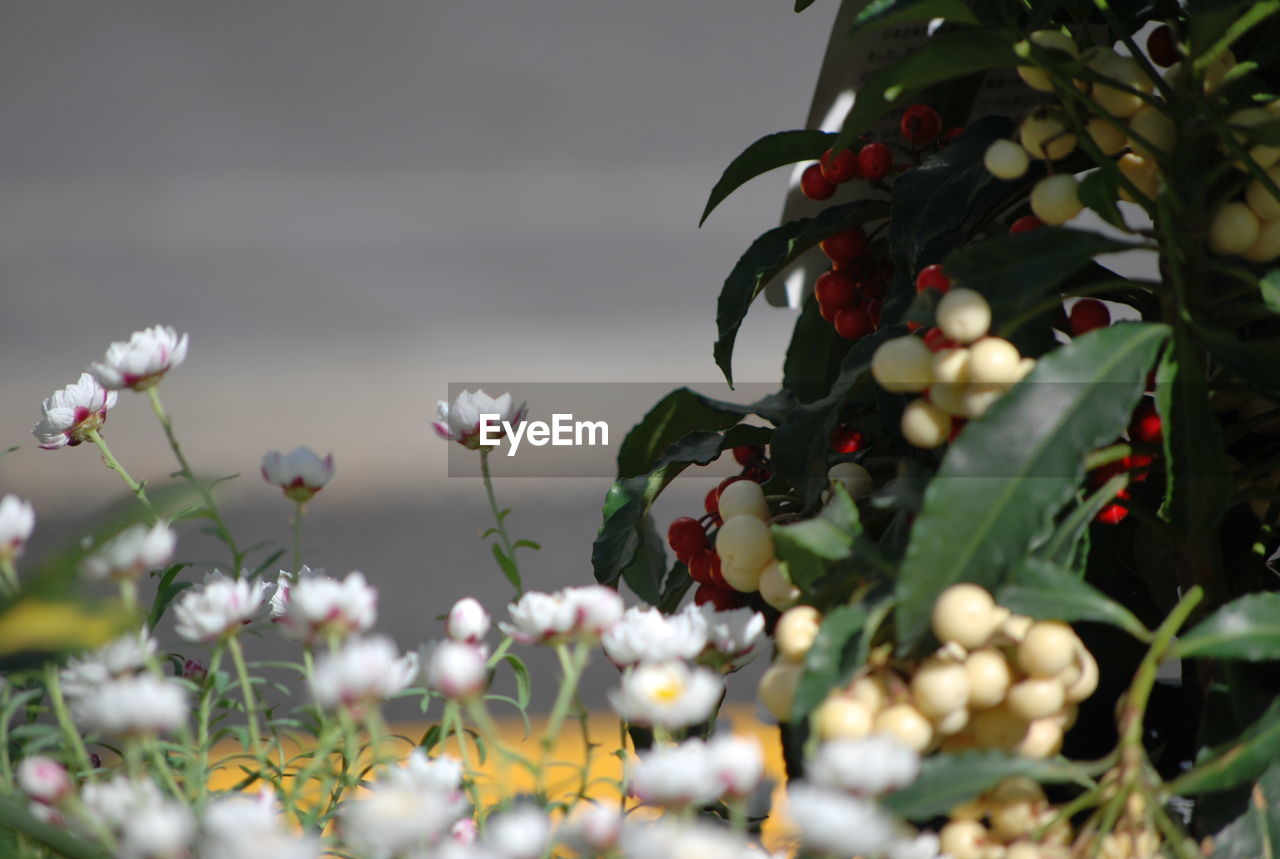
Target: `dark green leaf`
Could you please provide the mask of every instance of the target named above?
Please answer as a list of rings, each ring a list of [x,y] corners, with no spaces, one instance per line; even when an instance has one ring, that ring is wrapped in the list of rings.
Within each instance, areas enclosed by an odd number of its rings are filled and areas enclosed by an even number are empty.
[[[1280,313],[1280,269],[1272,269],[1259,282],[1259,286],[1264,303],[1272,312]]]
[[[832,688],[848,680],[862,660],[857,657],[861,638],[860,634],[868,619],[868,609],[862,605],[845,605],[831,610],[824,616],[817,636],[805,659],[804,671],[798,683],[792,709],[792,722],[799,722],[807,718],[810,712],[821,703]]]
[[[531,687],[530,675],[527,667],[517,655],[510,653],[503,655],[503,660],[509,664],[513,672],[517,686],[516,702],[520,710],[526,709],[530,703]]]
[[[898,634],[901,643],[912,646],[924,635],[934,598],[948,585],[967,580],[993,589],[1051,527],[1053,518],[1074,493],[1084,474],[1083,455],[1119,436],[1144,388],[1146,372],[1169,332],[1166,326],[1136,323],[1119,325],[1086,334],[1041,359],[1031,374],[991,407],[985,417],[972,422],[951,446],[926,493],[924,507],[916,519],[898,580]]]
[[[652,516],[645,514],[638,529],[639,542],[635,556],[630,564],[626,565],[621,572],[621,578],[641,600],[650,605],[657,605],[661,600],[661,590],[667,563],[665,541],[657,529]]]
[[[924,759],[920,774],[914,783],[886,797],[883,802],[890,811],[909,820],[921,821],[947,813],[957,805],[981,794],[1005,778],[1022,775],[1041,783],[1065,783],[1090,784],[1087,775],[1081,768],[1062,758],[1035,760],[991,750],[976,750],[955,754],[937,754]]]
[[[802,161],[819,159],[835,140],[836,134],[806,129],[780,132],[768,135],[752,143],[730,163],[712,190],[699,222],[700,227],[712,211],[736,189],[751,179],[776,168]]]
[[[1202,8],[1189,16],[1189,35],[1196,73],[1201,73],[1219,56],[1231,47],[1234,42],[1254,27],[1280,11],[1280,0],[1249,0],[1226,4],[1219,2],[1199,4]]]
[[[716,320],[718,337],[713,350],[716,363],[724,373],[727,381],[732,384],[731,358],[736,336],[753,300],[775,276],[806,251],[828,236],[842,230],[889,216],[889,207],[884,201],[864,200],[827,208],[817,216],[790,221],[761,235],[740,258],[723,285],[718,299]]]
[[[495,542],[491,544],[492,553],[496,562],[504,575],[516,590],[518,593],[522,591],[522,586],[517,567],[511,558],[509,558],[498,543]]]
[[[850,38],[868,33],[885,26],[920,23],[943,18],[950,22],[969,24],[980,23],[965,0],[872,0],[858,15],[849,34]]]
[[[1085,620],[1111,624],[1143,640],[1150,638],[1146,628],[1127,608],[1111,599],[1064,568],[1039,558],[1028,558],[1018,567],[1011,581],[999,591],[999,603],[1014,612],[1040,619],[1054,619],[1066,621]]]
[[[1248,383],[1252,388],[1274,400],[1280,400],[1280,340],[1243,340],[1232,332],[1214,327],[1206,323],[1196,323],[1195,328],[1198,339],[1204,344],[1212,358],[1233,374]]]
[[[794,11],[798,13],[803,11],[815,2],[815,0],[795,0]]]
[[[1180,657],[1213,657],[1253,661],[1280,660],[1280,593],[1252,593],[1239,598],[1221,607],[1178,640],[1177,652]]]
[[[783,369],[783,388],[793,393],[803,403],[813,402],[826,395],[839,373],[841,362],[848,353],[854,342],[838,335],[831,323],[822,318],[819,305],[811,293],[805,300],[787,351]]]
[[[933,36],[925,46],[875,73],[861,84],[854,106],[846,118],[835,147],[846,148],[885,114],[897,106],[907,103],[912,95],[932,85],[967,74],[1016,65],[1018,59],[1011,47],[1016,40],[1006,33],[992,29],[966,28]]]
[[[1087,175],[1078,185],[1078,196],[1082,204],[1093,211],[1109,224],[1122,229],[1126,227],[1124,220],[1117,206],[1118,191],[1114,172],[1099,170]]]
[[[1089,527],[1099,512],[1116,497],[1119,491],[1126,487],[1128,480],[1126,473],[1114,476],[1105,484],[1079,503],[1061,520],[1050,539],[1041,547],[1036,550],[1036,556],[1064,568],[1076,569],[1082,555],[1087,556]]]
[[[1211,859],[1274,859],[1280,855],[1280,765],[1273,765],[1258,780],[1251,789],[1248,807],[1237,819],[1213,836]]]
[[[862,532],[856,507],[842,486],[835,485],[829,504],[819,516],[791,524],[772,526],[777,558],[785,564],[792,584],[805,591],[836,562],[850,557],[855,539]]]
[[[1175,795],[1192,795],[1225,790],[1247,782],[1257,777],[1275,762],[1280,753],[1280,698],[1267,709],[1263,715],[1234,740],[1202,753],[1194,767],[1167,784],[1168,791]]]
[[[617,459],[619,478],[625,478],[648,473],[656,461],[673,443],[694,431],[718,431],[736,425],[747,412],[741,407],[715,401],[686,388],[675,389],[657,403],[627,435],[620,446]]]

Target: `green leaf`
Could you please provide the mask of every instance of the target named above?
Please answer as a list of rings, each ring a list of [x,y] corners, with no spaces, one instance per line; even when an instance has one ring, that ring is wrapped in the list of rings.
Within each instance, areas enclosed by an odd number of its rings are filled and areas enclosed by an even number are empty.
[[[713,350],[716,363],[732,386],[731,358],[737,333],[753,300],[776,275],[806,251],[828,236],[851,227],[887,217],[889,213],[888,203],[875,200],[864,200],[827,208],[817,216],[790,221],[761,235],[739,259],[723,286],[718,299],[716,320],[718,337]]]
[[[1280,855],[1280,764],[1271,767],[1260,777],[1251,790],[1248,806],[1239,817],[1212,837],[1212,859],[1274,859]]]
[[[1128,483],[1127,474],[1120,474],[1111,478],[1105,484],[1079,503],[1061,520],[1050,539],[1036,551],[1036,556],[1064,568],[1075,569],[1082,554],[1087,556],[1089,527],[1099,512],[1110,503]]]
[[[1190,539],[1199,536],[1218,523],[1231,502],[1232,484],[1228,470],[1222,428],[1210,403],[1208,386],[1203,373],[1203,360],[1183,327],[1178,326],[1157,370],[1156,405],[1162,420],[1166,491],[1161,513],[1183,537]]]
[[[1211,657],[1255,661],[1280,660],[1280,593],[1253,593],[1241,597],[1221,607],[1178,640],[1177,651],[1180,658],[1195,657]]]
[[[822,620],[817,636],[805,659],[804,670],[798,684],[793,702],[791,722],[797,723],[807,718],[810,712],[820,704],[832,688],[847,681],[866,656],[859,657],[861,638],[859,634],[867,623],[868,613],[866,606],[859,604],[840,606],[826,613]]]
[[[801,403],[808,403],[819,399],[829,392],[834,381],[838,377],[842,360],[853,346],[854,341],[839,336],[832,324],[823,318],[816,298],[811,293],[804,301],[800,316],[795,325],[783,368],[783,389],[793,393]]]
[[[1206,4],[1198,4],[1201,8],[1189,16],[1189,33],[1194,69],[1197,74],[1201,73],[1236,41],[1254,27],[1280,11],[1280,0],[1246,0],[1225,5],[1219,1]]]
[[[491,544],[492,553],[496,562],[504,575],[516,590],[518,593],[523,590],[517,567],[511,558],[509,558],[498,543],[495,542]]]
[[[806,591],[837,562],[850,557],[856,537],[862,533],[856,506],[842,486],[835,485],[830,502],[819,516],[791,524],[772,526],[775,552],[779,560],[785,563],[792,584]]]
[[[899,105],[907,103],[912,95],[932,85],[964,75],[1017,64],[1018,58],[1011,48],[1016,39],[1007,33],[992,29],[965,28],[933,36],[925,46],[875,73],[861,84],[854,106],[846,118],[834,148],[846,148],[885,114]]]
[[[975,24],[980,23],[965,0],[872,0],[858,15],[849,33],[850,38],[864,35],[886,26],[926,22],[936,19],[944,19],[952,23]]]
[[[657,605],[662,599],[661,589],[667,565],[665,540],[658,531],[652,515],[646,514],[641,521],[638,530],[639,542],[635,556],[630,564],[626,565],[621,572],[621,578],[630,588],[635,595],[649,605]]]
[[[700,227],[713,210],[735,190],[750,180],[773,169],[802,161],[819,159],[834,142],[836,135],[818,130],[805,129],[779,132],[761,138],[750,145],[729,164],[712,190],[699,222]]]
[[[512,653],[505,653],[502,660],[509,664],[513,672],[517,687],[516,703],[519,709],[523,711],[528,707],[531,695],[531,682],[528,668],[518,656]]]
[[[1246,382],[1258,392],[1274,400],[1280,400],[1280,343],[1278,339],[1243,340],[1233,332],[1212,326],[1207,323],[1195,323],[1195,330],[1198,338],[1207,349],[1211,357],[1234,375]]]
[[[1113,625],[1142,640],[1147,640],[1150,636],[1143,624],[1124,606],[1114,601],[1064,568],[1039,558],[1027,558],[1018,568],[1009,584],[1000,590],[998,602],[1012,611],[1040,619],[1053,619],[1067,621],[1094,621]]]
[[[1034,760],[992,750],[976,750],[955,754],[937,754],[923,759],[920,775],[912,784],[885,797],[882,803],[894,814],[917,822],[948,813],[952,808],[985,792],[1003,779],[1014,776],[1024,776],[1041,783],[1074,783],[1086,785],[1091,783],[1082,768],[1062,758]]]
[[[1280,269],[1271,269],[1259,282],[1259,286],[1264,303],[1273,313],[1280,313]]]
[[[794,9],[796,13],[802,12],[815,2],[815,0],[795,0]]]
[[[1030,375],[994,404],[984,417],[971,423],[950,447],[926,494],[923,508],[915,521],[898,582],[898,630],[900,643],[913,646],[924,635],[934,598],[949,585],[966,580],[993,589],[1052,527],[1052,519],[1073,494],[1084,476],[1083,455],[1117,437],[1127,424],[1135,404],[1143,391],[1146,374],[1169,331],[1164,325],[1132,323],[1090,332],[1042,358]]]
[[[1186,796],[1225,790],[1247,782],[1263,773],[1280,755],[1280,699],[1276,699],[1258,720],[1252,724],[1234,740],[1202,753],[1194,767],[1165,785],[1171,794]]]
[[[1078,185],[1078,198],[1084,206],[1097,214],[1107,223],[1123,230],[1126,226],[1123,217],[1117,208],[1118,188],[1114,173],[1100,169],[1087,175]]]

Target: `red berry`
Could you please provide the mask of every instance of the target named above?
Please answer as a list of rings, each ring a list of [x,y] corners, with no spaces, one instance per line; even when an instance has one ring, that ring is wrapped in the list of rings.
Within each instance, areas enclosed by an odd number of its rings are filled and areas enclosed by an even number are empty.
[[[1131,482],[1142,482],[1148,479],[1150,475],[1149,467],[1154,460],[1154,456],[1150,454],[1130,454],[1122,459],[1123,468],[1131,472]]]
[[[893,165],[892,153],[886,145],[876,142],[868,144],[862,148],[858,155],[858,160],[861,173],[869,180],[879,180],[889,173]]]
[[[1127,468],[1123,459],[1107,463],[1094,469],[1088,473],[1087,477],[1089,485],[1095,488],[1101,487],[1112,478],[1127,471]]]
[[[820,247],[824,254],[835,263],[850,263],[860,258],[866,247],[867,241],[866,236],[861,227],[854,227],[828,237],[820,242]]]
[[[834,325],[838,334],[845,339],[855,340],[872,333],[874,329],[871,319],[865,308],[854,307],[841,310],[836,314]]]
[[[934,108],[928,105],[918,104],[909,106],[904,112],[900,124],[900,129],[904,137],[913,144],[921,145],[930,143],[938,136],[942,128],[942,121],[940,116]]]
[[[815,283],[815,295],[818,301],[823,307],[840,309],[852,306],[856,293],[855,281],[850,275],[842,271],[827,271],[818,277]]]
[[[906,324],[908,332],[914,333],[923,327],[923,324],[915,321],[908,320]]]
[[[941,136],[941,144],[945,146],[951,143],[963,134],[965,130],[963,127],[953,127],[946,130]]]
[[[745,467],[740,478],[760,484],[766,483],[772,476],[772,471],[766,466],[756,464]]]
[[[936,263],[925,267],[919,273],[916,279],[916,287],[917,293],[922,293],[930,288],[944,293],[948,291],[951,285],[950,280],[944,273],[941,265]]]
[[[715,498],[715,502],[714,511],[718,513],[718,501],[719,495],[727,486],[731,484],[748,478],[741,475],[734,475],[723,479],[713,491]],[[708,503],[710,503],[710,496],[708,496]],[[713,512],[710,508],[707,512]]]
[[[697,519],[686,516],[675,519],[671,524],[668,531],[668,543],[680,558],[690,557],[707,548],[707,540],[705,531]]]
[[[717,611],[728,611],[737,607],[740,603],[740,595],[729,589],[710,586],[703,584],[696,589],[693,600],[698,607],[710,603]]]
[[[1118,524],[1126,518],[1129,512],[1127,508],[1120,504],[1113,502],[1105,506],[1095,517],[1095,521],[1109,525],[1114,525]]]
[[[819,165],[823,176],[831,183],[840,184],[858,177],[858,167],[857,156],[851,151],[846,148],[837,154],[831,148],[822,155]]]
[[[865,302],[864,307],[869,317],[874,328],[879,329],[881,316],[883,308],[883,299],[876,297]]]
[[[860,432],[847,426],[840,425],[831,433],[831,448],[833,452],[844,454],[854,453],[862,449],[865,445],[865,436]]]
[[[1044,222],[1033,215],[1027,215],[1017,219],[1009,226],[1009,234],[1018,234],[1031,231],[1044,226]]]
[[[719,485],[708,491],[704,499],[704,508],[707,514],[718,514],[718,505]]]
[[[883,296],[885,285],[884,281],[877,274],[873,273],[855,284],[855,290],[860,297],[865,300],[871,300],[880,298]]]
[[[956,348],[959,344],[944,335],[941,329],[936,326],[927,330],[923,338],[926,346],[929,350],[936,353],[948,348]]]
[[[1109,327],[1111,320],[1110,313],[1106,305],[1096,299],[1086,298],[1077,301],[1072,307],[1069,314],[1069,326],[1072,336],[1079,336],[1099,328]]]
[[[803,171],[800,182],[800,189],[803,195],[814,200],[825,200],[831,197],[836,191],[836,185],[825,178],[822,173],[820,165],[814,163]]]
[[[764,458],[765,452],[764,447],[757,445],[744,445],[733,447],[733,455],[736,462],[741,465],[747,466]]]
[[[826,305],[819,303],[819,310],[821,318],[833,325],[834,325],[836,315],[842,308]]]
[[[1129,434],[1130,440],[1138,443],[1153,445],[1161,443],[1163,438],[1162,427],[1162,422],[1152,400],[1144,399],[1137,408],[1129,428]]]
[[[718,557],[713,549],[705,549],[691,557],[687,563],[688,568],[691,578],[700,584],[710,584],[712,580],[712,559]]]
[[[1167,25],[1161,25],[1151,32],[1148,38],[1146,47],[1151,60],[1157,65],[1167,68],[1176,64],[1180,58],[1180,53],[1175,44],[1171,28]]]

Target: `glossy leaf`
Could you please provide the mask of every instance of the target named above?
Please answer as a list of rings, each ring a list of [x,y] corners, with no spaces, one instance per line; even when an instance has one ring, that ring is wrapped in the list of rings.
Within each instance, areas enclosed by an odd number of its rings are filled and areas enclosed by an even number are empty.
[[[820,515],[799,522],[772,526],[776,556],[786,564],[791,583],[805,591],[835,563],[850,557],[855,539],[862,532],[856,507],[842,486],[835,486],[827,506]]]
[[[1253,593],[1241,597],[1223,606],[1178,639],[1177,652],[1180,657],[1212,657],[1253,661],[1280,660],[1280,593]]]
[[[732,353],[737,333],[753,300],[776,275],[810,248],[829,235],[851,227],[888,216],[888,205],[882,201],[865,200],[827,208],[817,216],[794,220],[760,235],[739,260],[724,283],[718,299],[716,320],[718,337],[713,350],[716,363],[721,369],[729,383],[733,382],[731,365]]]
[[[981,794],[1006,777],[1024,776],[1041,783],[1068,783],[1089,784],[1087,774],[1079,767],[1062,758],[1035,760],[992,750],[976,750],[955,754],[941,753],[923,759],[920,775],[914,783],[885,797],[883,803],[892,813],[910,820],[921,821],[947,813],[957,805]]]
[[[751,179],[777,168],[798,162],[819,159],[835,140],[836,135],[818,130],[804,129],[779,132],[761,138],[750,145],[731,162],[713,188],[699,221],[699,227],[703,224],[711,212],[734,191]]]
[[[1273,313],[1280,313],[1280,269],[1272,269],[1259,282],[1260,291],[1265,304]]]
[[[1112,165],[1113,170],[1100,169],[1088,175],[1078,184],[1078,196],[1081,203],[1101,217],[1104,221],[1118,228],[1124,229],[1126,225],[1117,205],[1118,191],[1115,173],[1119,170]]]
[[[838,335],[831,323],[822,318],[817,300],[810,294],[804,301],[800,316],[795,325],[783,367],[783,389],[793,393],[801,403],[813,402],[826,395],[839,374],[841,362],[855,343]]]
[[[1037,558],[1028,558],[1020,565],[1009,583],[999,591],[998,602],[1012,611],[1039,619],[1054,619],[1066,621],[1094,621],[1113,625],[1140,639],[1150,638],[1146,628],[1129,610],[1082,580],[1070,571],[1050,562]]]
[[[1032,374],[993,405],[985,417],[971,423],[951,446],[926,493],[924,507],[915,521],[898,582],[898,633],[903,645],[914,645],[926,632],[931,606],[938,593],[955,582],[970,581],[994,589],[1051,529],[1054,515],[1073,496],[1084,475],[1084,454],[1118,437],[1143,390],[1146,374],[1169,331],[1164,325],[1124,324],[1086,334],[1041,359]]]
[[[1280,400],[1280,339],[1243,340],[1231,332],[1199,321],[1195,326],[1196,337],[1207,349],[1210,356],[1233,374],[1246,382],[1259,393],[1263,394],[1274,400]]]
[[[1176,795],[1193,795],[1224,790],[1243,784],[1259,776],[1280,757],[1280,700],[1276,700],[1259,719],[1247,728],[1236,738],[1202,754],[1195,767],[1187,771],[1167,785],[1169,792]]]
[[[1269,768],[1252,787],[1247,807],[1239,817],[1213,836],[1211,859],[1274,859],[1280,855],[1280,763]]]
[[[840,606],[826,613],[822,620],[817,636],[805,659],[804,670],[797,686],[792,708],[792,723],[803,721],[821,703],[832,688],[847,681],[865,657],[859,658],[861,633],[868,620],[868,610],[862,604]]]
[[[850,38],[866,34],[886,26],[928,22],[934,19],[944,19],[951,23],[974,24],[979,22],[970,6],[962,0],[872,0],[858,15],[849,33]]]
[[[1090,265],[1096,255],[1128,250],[1134,247],[1131,243],[1121,242],[1090,231],[1047,226],[1032,231],[982,240],[957,249],[946,257],[944,268],[953,281],[982,294],[990,301],[1000,301],[1013,313],[1034,305]]]

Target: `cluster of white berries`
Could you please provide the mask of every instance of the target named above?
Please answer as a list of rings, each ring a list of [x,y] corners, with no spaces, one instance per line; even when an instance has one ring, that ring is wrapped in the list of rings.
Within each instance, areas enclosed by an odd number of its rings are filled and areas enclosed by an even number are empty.
[[[726,583],[736,591],[747,593],[759,592],[770,604],[790,594],[791,586],[775,558],[771,529],[769,523],[770,511],[760,484],[747,480],[739,480],[724,487],[719,496],[719,514],[724,522],[715,536],[715,550],[721,562],[721,572]]]
[[[1268,185],[1257,178],[1252,178],[1245,187],[1241,198],[1226,202],[1213,213],[1209,225],[1209,247],[1214,253],[1239,256],[1252,263],[1266,263],[1280,258],[1280,201]],[[1248,127],[1280,121],[1280,101],[1272,101],[1264,107],[1249,107],[1237,111],[1228,118],[1232,127]],[[1248,149],[1248,156],[1265,171],[1272,184],[1280,184],[1280,147],[1257,143]],[[1241,160],[1232,163],[1237,170],[1248,169]]]
[[[945,292],[936,309],[937,328],[945,339],[931,346],[924,340],[911,334],[884,342],[873,355],[872,373],[879,385],[892,392],[921,392],[925,395],[908,403],[902,414],[901,432],[908,442],[920,448],[933,449],[948,441],[957,420],[978,419],[1012,386],[1023,379],[1035,366],[1035,359],[1022,357],[1015,345],[1002,338],[987,335],[992,317],[990,306],[978,292],[958,287]]]
[[[1003,780],[981,796],[952,809],[949,822],[939,831],[939,848],[954,859],[987,859],[994,856],[1003,859],[1067,859],[1073,834],[1069,819],[1058,819],[1058,812],[1049,802],[1039,784],[1025,777],[1011,777]],[[1040,838],[1032,840],[1033,832],[1047,826]]]

